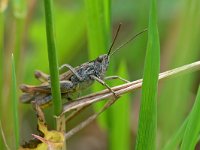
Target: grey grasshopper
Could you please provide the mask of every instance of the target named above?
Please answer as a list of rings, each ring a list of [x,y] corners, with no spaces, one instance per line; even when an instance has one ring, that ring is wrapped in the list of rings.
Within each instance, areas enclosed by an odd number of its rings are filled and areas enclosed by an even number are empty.
[[[105,77],[105,74],[107,70],[109,64],[110,58],[115,52],[128,43],[136,37],[146,31],[146,29],[133,36],[133,37],[116,49],[112,52],[112,48],[114,44],[120,29],[121,25],[122,24],[120,24],[117,31],[111,46],[107,54],[100,55],[100,56],[93,60],[82,64],[81,65],[74,68],[68,64],[65,64],[60,67],[59,70],[65,68],[69,69],[68,71],[63,73],[59,76],[60,84],[61,95],[63,99],[66,99],[71,100],[75,93],[76,94],[89,87],[96,81],[104,86],[112,92],[114,97],[118,97],[117,96],[113,90],[105,83],[105,80],[117,79],[121,79],[123,81],[128,82],[128,81],[118,76],[111,76]],[[51,89],[50,79],[49,75],[46,74],[40,71],[36,71],[35,74],[36,79],[37,79],[42,82],[41,85],[37,86],[27,85],[23,84],[19,87],[23,93],[20,98],[21,102],[25,103],[29,103],[34,102],[44,108],[45,107],[49,106],[51,103],[52,98]]]

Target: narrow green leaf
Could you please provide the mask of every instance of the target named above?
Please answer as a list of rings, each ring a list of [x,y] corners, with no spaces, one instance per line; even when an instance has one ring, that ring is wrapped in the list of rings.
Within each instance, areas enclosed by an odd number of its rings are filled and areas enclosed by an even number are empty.
[[[4,20],[5,16],[4,18],[4,13],[0,13],[0,23],[1,21],[0,26],[0,69],[1,67],[0,72],[0,100],[2,97],[2,92],[3,78],[3,59],[4,61],[3,57],[4,59],[3,54],[4,44],[3,46],[4,40]],[[1,100],[0,102],[0,108],[1,106]],[[1,108],[0,110],[2,110]]]
[[[14,130],[15,144],[15,148],[18,149],[19,145],[19,124],[18,109],[18,103],[17,90],[16,79],[15,68],[15,64],[14,57],[12,54],[12,108],[14,119]]]
[[[4,17],[5,19],[4,14],[3,12],[0,12],[0,23],[1,21],[0,26],[0,69],[1,67],[0,72],[0,120],[3,120],[1,119],[2,117],[2,112],[3,114],[2,109],[2,95],[3,79],[3,59],[4,61],[3,57],[4,59],[3,54],[3,50],[4,34]],[[1,134],[0,137],[0,149],[3,149],[3,140]]]
[[[157,9],[156,0],[151,0],[151,5],[149,17],[148,35],[148,39],[146,55],[145,61],[144,72],[142,90],[142,96],[140,108],[138,130],[136,142],[136,149],[139,150],[143,149],[148,150],[146,149],[152,150],[156,149],[156,140],[157,118],[157,90],[158,78],[160,63],[160,53],[159,38],[157,26]]]
[[[130,148],[130,130],[131,132],[130,125],[130,116],[131,106],[130,99],[129,95],[125,94],[127,95],[122,96],[119,101],[116,102],[110,109],[109,113],[111,113],[111,118],[110,116],[111,122],[111,126],[109,131],[110,135],[109,149],[112,150],[129,150]],[[118,75],[126,79],[128,79],[127,70],[125,62],[121,62],[119,68],[117,75]],[[117,85],[121,84],[122,82],[117,80],[116,81],[112,81]]]
[[[164,146],[163,150],[177,150],[177,149],[181,142],[186,128],[188,120],[188,119],[187,117],[181,126],[176,132],[169,140],[165,146]]]
[[[200,111],[200,85],[199,88],[196,99],[191,112],[186,128],[183,138],[182,144],[181,146],[181,150],[192,150],[194,149],[196,144],[197,144],[197,139],[199,135],[200,129],[200,121],[199,117]]]
[[[87,19],[87,29],[88,39],[89,55],[89,59],[94,59],[100,55],[106,53],[108,49],[110,41],[110,0],[85,0],[85,4]],[[106,120],[107,120],[106,113],[104,113],[98,118],[98,122],[104,127],[108,126],[107,125]],[[103,106],[104,102],[103,102],[95,105],[95,109],[98,110]],[[100,87],[97,83],[94,87],[94,90],[97,91],[101,89],[101,85]]]
[[[52,0],[44,0],[45,13],[46,27],[47,42],[48,48],[48,55],[49,65],[51,80],[51,87],[53,99],[54,115],[58,116],[61,113],[62,109],[62,104],[60,90],[59,78],[58,67],[57,56],[56,51],[55,36],[55,32],[53,18],[53,7]]]

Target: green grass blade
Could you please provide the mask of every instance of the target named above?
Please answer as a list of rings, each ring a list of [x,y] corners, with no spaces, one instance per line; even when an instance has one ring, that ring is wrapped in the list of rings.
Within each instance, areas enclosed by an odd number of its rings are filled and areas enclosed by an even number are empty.
[[[109,150],[129,150],[130,148],[130,130],[131,132],[130,125],[130,116],[131,106],[129,94],[128,96],[127,94],[119,98],[121,99],[115,103],[110,109],[109,113],[111,113],[111,118],[110,116],[111,122],[111,126],[109,129],[110,137]],[[119,68],[117,75],[118,75],[126,79],[128,79],[127,72],[127,70],[125,62],[121,62]],[[121,81],[117,80],[116,81],[112,81],[114,82],[118,85],[122,83]]]
[[[15,148],[18,149],[19,145],[19,124],[18,109],[18,104],[17,89],[16,80],[15,65],[14,57],[12,54],[12,108],[14,119],[14,130],[15,144]]]
[[[3,54],[4,44],[3,46],[4,40],[4,22],[5,24],[4,20],[5,22],[4,10],[5,9],[1,8],[0,13],[0,69],[1,67],[0,72],[0,122],[2,119],[2,96],[3,88],[2,90],[3,84],[3,61],[4,59]],[[0,137],[0,149],[3,149],[3,140],[1,134]]]
[[[89,58],[90,60],[95,58],[102,54],[107,53],[110,41],[110,0],[85,0],[85,4],[87,19],[87,28],[88,40],[89,54]],[[107,125],[106,120],[107,120],[106,113],[104,113],[98,118],[98,122],[104,127],[108,126]],[[105,103],[103,102],[95,105],[95,109],[98,111],[103,105]],[[101,89],[101,85],[100,87],[97,83],[94,87],[94,90],[97,91]]]
[[[183,140],[181,146],[181,150],[192,150],[194,149],[196,144],[197,144],[197,139],[199,135],[200,129],[200,121],[199,117],[200,111],[200,85],[199,88],[196,99],[191,112],[186,128],[183,138]]]
[[[151,0],[151,5],[149,17],[148,35],[148,39],[146,56],[145,61],[144,72],[142,90],[142,96],[140,108],[138,130],[136,142],[136,149],[140,150],[143,149],[152,149],[152,150],[156,149],[156,140],[157,118],[157,90],[158,78],[160,63],[160,53],[159,38],[157,26],[157,11],[156,0]]]
[[[186,118],[186,119],[181,126],[176,132],[169,140],[165,146],[164,146],[163,150],[177,150],[177,149],[181,142],[186,128],[188,120],[188,118]]]
[[[54,115],[58,116],[61,113],[62,109],[62,104],[60,90],[59,80],[58,65],[56,51],[55,36],[55,32],[53,18],[53,9],[52,11],[53,4],[52,0],[44,0],[45,13],[46,25],[47,44],[48,46],[48,55],[49,65],[51,80],[52,93],[53,99]]]
[[[87,28],[89,44],[88,46],[89,48],[89,57],[92,59],[96,58],[98,56],[107,52],[110,40],[110,24],[108,24],[110,19],[110,17],[108,11],[109,8],[106,8],[110,6],[111,5],[107,4],[111,2],[108,0],[95,0],[97,1],[89,0],[85,0],[85,4],[87,15]]]

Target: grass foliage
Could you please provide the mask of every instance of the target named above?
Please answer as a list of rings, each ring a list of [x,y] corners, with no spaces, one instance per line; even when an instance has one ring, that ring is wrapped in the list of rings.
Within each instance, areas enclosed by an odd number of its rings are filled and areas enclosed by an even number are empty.
[[[124,149],[129,150],[131,145],[131,138],[130,131],[131,129],[130,124],[131,126],[130,117],[131,117],[130,114],[131,109],[130,94],[125,94],[127,95],[122,96],[119,101],[118,101],[110,108],[111,110],[107,112],[111,113],[109,117],[110,117],[110,125],[109,132],[110,138],[109,143],[110,141],[109,148],[111,150],[120,150]],[[117,73],[120,76],[128,80],[129,79],[127,75],[127,67],[125,61],[121,61]],[[121,81],[115,81],[115,84],[118,85],[122,83]],[[119,138],[121,137],[123,137],[123,138]]]
[[[53,13],[53,1],[51,0],[44,0],[45,11],[46,25],[46,31],[47,39],[48,51],[49,67],[51,79],[51,83],[53,100],[54,111],[54,115],[58,116],[61,113],[62,109],[62,104],[60,91],[59,76],[58,67],[57,56],[55,40],[55,32],[53,18],[54,11]]]
[[[14,122],[13,120],[14,130],[15,145],[15,149],[18,149],[19,147],[19,121],[18,107],[18,103],[17,88],[17,83],[16,78],[15,63],[14,57],[12,54],[12,107]]]
[[[184,134],[183,139],[180,150],[191,150],[195,149],[195,145],[197,144],[199,138],[200,126],[199,114],[200,108],[200,88],[199,88],[196,98],[195,102],[191,111],[187,124]]]
[[[171,0],[165,0],[157,2],[156,0],[135,2],[131,0],[124,1],[98,0],[68,1],[55,1],[53,6],[53,0],[36,1],[14,0],[8,3],[8,8],[2,11],[2,4],[7,4],[7,0],[1,0],[0,6],[0,118],[7,142],[10,147],[14,149],[13,140],[15,138],[16,148],[21,141],[26,141],[27,134],[34,133],[35,116],[30,106],[23,104],[19,104],[20,112],[18,117],[18,95],[22,95],[17,86],[22,83],[32,84],[36,85],[40,84],[33,76],[34,70],[39,69],[51,75],[53,97],[54,115],[58,115],[62,109],[61,98],[58,77],[59,73],[57,68],[62,64],[70,64],[74,67],[93,59],[102,54],[107,53],[112,40],[112,36],[115,31],[115,27],[122,23],[122,28],[113,49],[131,37],[132,33],[140,31],[148,26],[148,38],[142,35],[132,42],[125,46],[116,54],[112,56],[107,75],[117,75],[134,80],[143,77],[144,81],[142,88],[142,97],[137,91],[132,94],[123,96],[107,111],[99,118],[98,123],[99,127],[90,128],[90,134],[98,138],[95,142],[104,148],[107,143],[101,144],[101,138],[104,133],[108,136],[108,149],[112,150],[145,149],[155,149],[174,150],[178,148],[183,149],[190,149],[199,148],[199,139],[198,134],[200,129],[198,116],[199,112],[199,103],[200,91],[196,92],[199,86],[198,72],[166,80],[160,84],[158,92],[157,82],[160,67],[162,72],[168,70],[199,60],[200,17],[200,0],[188,0],[179,2]],[[67,126],[67,128],[73,126],[73,123],[78,123],[90,113],[92,109],[88,109],[82,116]],[[85,91],[84,94],[99,90],[104,87],[96,83],[92,90]],[[117,80],[107,82],[110,86],[123,83]],[[72,145],[78,142],[76,138],[70,141],[72,149],[79,144]],[[54,119],[47,119],[48,124],[51,129]],[[4,149],[5,147],[0,137],[0,149]],[[102,102],[95,106],[96,111],[102,106]],[[15,61],[10,59],[12,52],[15,57]],[[93,144],[86,144],[84,148],[87,148]],[[137,127],[137,120],[139,116],[138,129]],[[198,93],[194,102],[195,93]],[[13,135],[13,125],[15,134]],[[100,128],[105,130],[96,130]],[[49,116],[47,112],[45,116]]]
[[[109,49],[110,39],[110,31],[111,33],[110,27],[111,29],[110,21],[111,17],[110,10],[110,0],[99,0],[95,1],[91,0],[85,0],[85,4],[87,24],[87,31],[88,43],[89,55],[89,59],[94,59],[100,55],[103,54],[107,53],[108,47]],[[102,127],[107,128],[108,128],[108,124],[106,120],[107,120],[107,116],[106,114],[102,114],[98,120]],[[96,105],[95,104],[95,109],[98,111],[103,106],[104,102]],[[97,91],[103,88],[97,84],[95,87],[94,85],[94,90]]]
[[[146,55],[145,62],[143,79],[142,92],[142,97],[140,107],[139,121],[137,138],[136,141],[136,149],[140,150],[141,149],[147,149],[151,150],[156,149],[156,142],[157,120],[157,95],[158,77],[160,65],[160,48],[158,31],[157,24],[157,4],[156,0],[152,0],[151,3],[149,18],[148,33],[148,38]]]

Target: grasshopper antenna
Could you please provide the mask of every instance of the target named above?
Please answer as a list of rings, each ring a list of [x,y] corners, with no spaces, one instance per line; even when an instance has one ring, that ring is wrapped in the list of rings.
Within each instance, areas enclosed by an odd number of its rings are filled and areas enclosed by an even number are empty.
[[[143,33],[147,31],[147,28],[146,28],[140,32],[134,35],[133,37],[130,38],[130,39],[121,45],[116,49],[111,54],[109,53],[111,57],[116,51],[118,51],[120,48],[122,48],[123,46],[127,45],[127,44]],[[113,45],[113,44],[112,45]],[[110,52],[110,51],[109,52]]]
[[[111,45],[107,55],[109,56],[110,54],[112,49],[117,37],[121,27],[122,23],[120,23],[118,27],[117,31],[114,37],[114,39]]]

